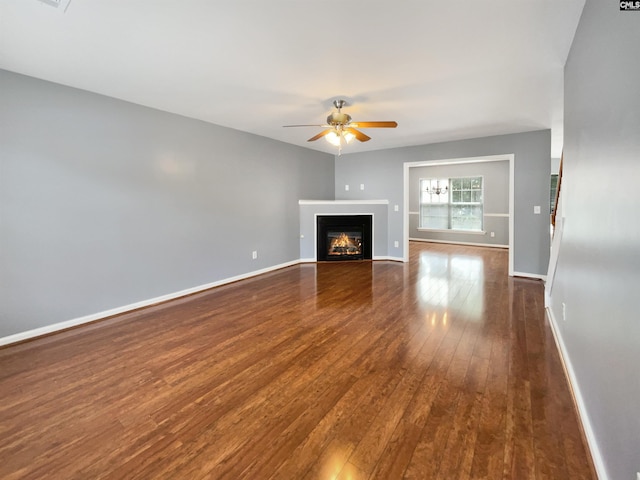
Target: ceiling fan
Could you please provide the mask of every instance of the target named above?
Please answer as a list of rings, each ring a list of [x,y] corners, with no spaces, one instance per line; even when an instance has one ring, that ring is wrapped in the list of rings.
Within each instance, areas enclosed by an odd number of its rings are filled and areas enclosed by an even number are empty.
[[[346,100],[334,100],[333,104],[337,110],[328,116],[326,124],[296,125],[286,125],[283,127],[307,127],[312,126],[325,128],[325,130],[310,138],[308,142],[315,141],[323,137],[332,144],[338,147],[340,155],[342,146],[355,138],[362,142],[369,141],[371,138],[356,128],[393,128],[397,127],[397,122],[393,121],[377,121],[353,122],[350,115],[341,112],[341,110],[346,104]]]

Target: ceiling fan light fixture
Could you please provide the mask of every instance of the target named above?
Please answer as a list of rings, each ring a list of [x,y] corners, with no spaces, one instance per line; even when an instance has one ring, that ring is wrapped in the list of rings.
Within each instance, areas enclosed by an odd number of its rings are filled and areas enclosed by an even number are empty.
[[[333,130],[324,137],[328,142],[334,146],[339,147],[345,143],[349,143],[356,137],[352,133],[348,132],[340,132],[336,130]]]
[[[323,137],[327,140],[326,141],[335,146],[340,146],[340,138],[337,132],[333,131],[332,131]]]
[[[306,140],[309,142],[313,142],[323,137],[332,145],[338,148],[338,155],[340,155],[342,147],[350,143],[354,138],[361,142],[366,142],[372,139],[358,129],[365,128],[393,128],[397,127],[397,122],[393,121],[379,121],[351,122],[352,119],[350,115],[341,112],[341,108],[347,103],[343,100],[334,100],[334,105],[338,111],[330,114],[327,118],[327,123],[323,125],[285,125],[285,127],[322,127],[326,129]]]

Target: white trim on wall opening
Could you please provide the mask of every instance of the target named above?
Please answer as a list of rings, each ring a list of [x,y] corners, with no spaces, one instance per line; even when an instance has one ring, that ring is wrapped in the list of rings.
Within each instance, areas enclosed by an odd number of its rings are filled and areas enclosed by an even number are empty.
[[[513,249],[514,235],[514,191],[515,179],[514,166],[515,154],[504,154],[500,155],[447,159],[413,162],[405,162],[403,165],[403,177],[404,181],[403,194],[404,211],[403,220],[403,236],[404,252],[403,261],[408,263],[409,257],[409,168],[472,163],[480,163],[500,161],[509,161],[509,213],[504,215],[509,217],[508,269],[510,277],[514,275],[514,253]]]

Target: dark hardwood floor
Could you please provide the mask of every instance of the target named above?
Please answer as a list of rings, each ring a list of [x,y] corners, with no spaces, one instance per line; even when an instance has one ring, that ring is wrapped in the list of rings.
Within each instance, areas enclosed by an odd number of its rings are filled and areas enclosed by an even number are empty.
[[[386,262],[304,264],[42,338],[0,349],[0,479],[13,479],[366,479],[591,479],[595,477],[553,338],[544,316],[542,281],[507,277],[507,252],[503,250],[412,242],[409,263]]]

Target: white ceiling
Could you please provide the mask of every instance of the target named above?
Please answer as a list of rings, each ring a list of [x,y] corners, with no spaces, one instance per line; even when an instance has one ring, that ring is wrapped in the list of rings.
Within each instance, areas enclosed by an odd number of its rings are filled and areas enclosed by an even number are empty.
[[[349,106],[344,109],[355,121],[397,120],[398,129],[365,129],[372,141],[348,145],[345,153],[552,128],[552,157],[560,156],[562,141],[563,69],[585,0],[481,0],[470,2],[439,1],[313,0],[71,0],[66,12],[36,0],[0,0],[0,68],[13,71],[333,154],[336,149],[323,140],[306,143],[320,128],[281,128],[288,124],[323,124],[334,99],[345,98]]]

